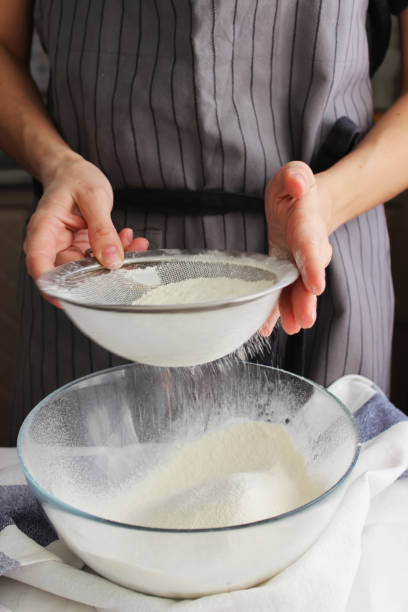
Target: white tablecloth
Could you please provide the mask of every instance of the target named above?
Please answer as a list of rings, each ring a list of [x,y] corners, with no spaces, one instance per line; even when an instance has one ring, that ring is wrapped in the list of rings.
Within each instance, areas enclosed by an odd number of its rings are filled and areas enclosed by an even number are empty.
[[[81,563],[58,540],[43,548],[12,525],[6,526],[0,533],[0,568],[3,559],[18,559],[20,565],[0,578],[0,612],[88,612],[97,610],[115,612],[157,612],[168,610],[184,612],[204,611],[233,612],[408,612],[408,478],[397,480],[398,476],[408,468],[408,422],[399,422],[364,445],[343,500],[334,518],[318,540],[304,555],[288,568],[262,585],[248,590],[211,596],[191,601],[177,601],[146,596],[115,585],[83,568]],[[360,377],[346,377],[334,385],[332,390],[344,399],[352,410],[357,410],[374,392],[371,384]],[[15,449],[0,449],[0,485],[25,484],[18,462]]]

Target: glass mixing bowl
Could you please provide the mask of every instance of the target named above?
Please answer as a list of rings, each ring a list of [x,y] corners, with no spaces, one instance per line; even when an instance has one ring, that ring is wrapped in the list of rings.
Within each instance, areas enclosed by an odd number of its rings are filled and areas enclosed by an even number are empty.
[[[359,451],[359,433],[353,417],[346,407],[326,390],[302,378],[281,370],[254,364],[218,362],[194,369],[161,368],[132,364],[93,374],[73,382],[52,393],[36,406],[23,423],[18,440],[18,454],[27,480],[61,539],[90,567],[103,576],[127,587],[147,593],[175,598],[188,598],[253,586],[262,582],[291,564],[309,548],[329,522],[341,499],[345,482],[356,463]],[[253,523],[204,529],[164,529],[107,520],[103,515],[104,503],[129,484],[136,474],[149,469],[150,458],[163,456],[171,447],[237,419],[248,419],[285,425],[304,458],[311,478],[321,484],[321,494],[307,503],[283,514]]]

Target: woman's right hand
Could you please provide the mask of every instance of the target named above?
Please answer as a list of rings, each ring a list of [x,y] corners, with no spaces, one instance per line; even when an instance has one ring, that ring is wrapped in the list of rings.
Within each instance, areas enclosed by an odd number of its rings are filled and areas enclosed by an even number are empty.
[[[325,289],[325,270],[331,260],[332,250],[329,240],[329,235],[332,230],[332,202],[328,188],[322,184],[322,174],[314,175],[310,167],[302,161],[291,161],[281,168],[268,183],[265,195],[265,208],[268,230],[269,253],[292,260],[297,266],[300,273],[298,279],[281,293],[279,303],[260,330],[261,335],[269,336],[279,316],[286,333],[293,334],[311,327],[316,319],[317,298]]]
[[[83,258],[87,249],[92,248],[95,257],[104,266],[111,269],[119,268],[122,264],[125,250],[142,251],[148,249],[148,241],[141,237],[133,239],[133,231],[126,227],[118,234],[112,222],[110,214],[113,206],[113,194],[111,186],[105,175],[94,165],[75,153],[70,153],[54,167],[52,171],[43,180],[43,194],[28,224],[24,247],[28,272],[35,280],[44,273],[58,265]]]

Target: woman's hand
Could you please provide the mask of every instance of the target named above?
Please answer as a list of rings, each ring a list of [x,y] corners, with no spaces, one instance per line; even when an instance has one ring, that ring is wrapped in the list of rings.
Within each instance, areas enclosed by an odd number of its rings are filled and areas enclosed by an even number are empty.
[[[129,228],[125,228],[118,234],[112,222],[110,214],[113,206],[113,197],[111,185],[105,176],[98,168],[73,152],[59,163],[43,181],[44,192],[28,225],[24,247],[28,272],[35,280],[45,272],[57,265],[83,258],[87,249],[92,248],[95,257],[106,267],[112,269],[119,268],[122,264],[125,250],[142,251],[148,249],[148,241],[143,238],[133,239],[133,231]]]
[[[302,162],[296,161],[287,164],[279,170],[267,186],[265,197],[265,208],[268,230],[269,253],[291,259],[298,267],[300,275],[296,282],[282,291],[278,305],[260,330],[261,335],[269,336],[280,315],[283,327],[288,334],[295,334],[302,328],[309,328],[314,324],[316,317],[317,296],[323,292],[325,287],[325,269],[331,260],[332,249],[328,239],[331,219],[331,203],[328,191],[319,182],[319,175],[313,175],[309,166]]]

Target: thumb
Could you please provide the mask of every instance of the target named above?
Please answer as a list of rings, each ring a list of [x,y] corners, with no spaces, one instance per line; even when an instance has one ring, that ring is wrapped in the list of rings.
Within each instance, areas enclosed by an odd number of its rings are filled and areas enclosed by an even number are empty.
[[[110,213],[113,205],[113,196],[102,189],[82,194],[77,198],[77,203],[80,210],[87,223],[88,229],[89,242],[95,257],[101,264],[110,269],[116,269],[122,266],[124,256],[124,252],[122,243],[111,219]]]
[[[296,199],[303,197],[315,184],[315,177],[310,167],[306,163],[299,161],[295,161],[287,163],[283,169],[284,176],[283,177],[284,184],[288,194],[292,197]]]

